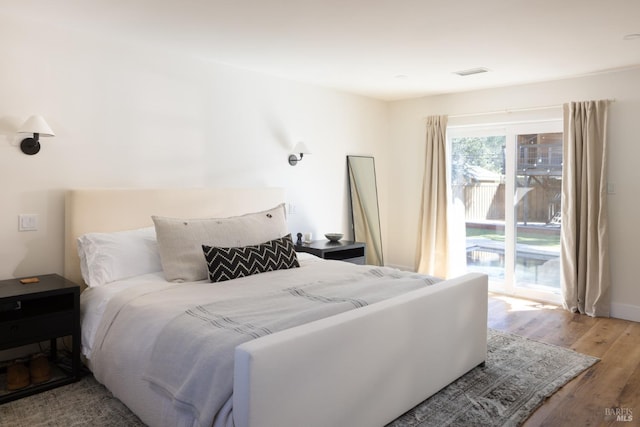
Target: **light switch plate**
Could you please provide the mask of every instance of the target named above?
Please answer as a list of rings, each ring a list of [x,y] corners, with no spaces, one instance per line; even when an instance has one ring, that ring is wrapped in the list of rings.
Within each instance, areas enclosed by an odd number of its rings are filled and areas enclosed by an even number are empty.
[[[19,231],[38,231],[38,214],[19,214]]]

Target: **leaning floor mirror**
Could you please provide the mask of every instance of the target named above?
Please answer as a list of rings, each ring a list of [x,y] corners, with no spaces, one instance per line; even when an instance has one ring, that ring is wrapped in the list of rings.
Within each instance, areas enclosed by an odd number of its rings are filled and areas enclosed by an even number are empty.
[[[354,239],[359,242],[364,242],[366,246],[366,264],[383,266],[383,258],[378,199],[374,158],[365,156],[347,156],[347,162],[350,192],[351,208]]]

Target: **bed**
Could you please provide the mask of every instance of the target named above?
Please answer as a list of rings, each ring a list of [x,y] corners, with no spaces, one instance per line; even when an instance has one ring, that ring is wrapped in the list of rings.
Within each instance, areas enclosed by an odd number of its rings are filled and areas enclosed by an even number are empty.
[[[486,359],[487,276],[473,273],[443,281],[383,267],[358,266],[297,253],[298,266],[211,283],[212,267],[206,280],[167,280],[170,271],[135,271],[143,266],[149,270],[158,269],[152,262],[139,262],[137,253],[129,254],[128,277],[97,278],[101,286],[93,286],[82,292],[82,347],[87,364],[98,380],[150,426],[384,426]],[[159,247],[165,238],[162,220],[203,218],[226,218],[261,211],[261,219],[277,217],[284,198],[284,190],[275,188],[249,189],[85,189],[68,191],[65,206],[65,277],[80,283],[84,282],[77,244],[87,235],[115,235],[141,232],[147,244],[149,228],[155,225]],[[211,358],[196,355],[222,352],[219,345],[200,338],[190,322],[215,323],[215,333],[238,312],[244,312],[253,321],[225,328],[254,337],[236,344],[220,358],[231,360],[212,366]],[[267,327],[255,326],[252,303],[283,309],[294,299],[310,305],[296,315],[277,314]],[[133,242],[126,251],[138,248]],[[226,335],[219,340],[236,340]]]

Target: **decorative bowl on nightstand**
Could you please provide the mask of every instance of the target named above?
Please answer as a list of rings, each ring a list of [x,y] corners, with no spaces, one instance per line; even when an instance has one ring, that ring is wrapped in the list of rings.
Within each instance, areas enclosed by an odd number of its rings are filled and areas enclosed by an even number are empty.
[[[325,236],[330,242],[338,242],[343,237],[343,233],[326,233]]]

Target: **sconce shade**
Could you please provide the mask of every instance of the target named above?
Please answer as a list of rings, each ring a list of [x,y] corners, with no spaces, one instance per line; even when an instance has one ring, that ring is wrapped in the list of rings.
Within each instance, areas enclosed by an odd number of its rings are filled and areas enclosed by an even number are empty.
[[[20,133],[36,133],[41,136],[45,136],[50,137],[55,136],[54,132],[51,129],[42,116],[38,115],[33,115],[24,123],[18,131]]]
[[[293,150],[294,153],[307,154],[311,154],[311,152],[304,142],[300,141],[295,146]]]
[[[56,135],[54,133],[41,115],[33,115],[22,125],[18,131],[18,133],[29,133],[33,134],[33,137],[23,139],[20,145],[21,149],[25,154],[32,155],[38,153],[40,149],[39,137],[42,136],[51,137]]]
[[[300,160],[302,160],[304,154],[311,154],[311,152],[304,142],[300,141],[295,145],[294,150],[293,148],[294,153],[299,153],[300,157],[298,158],[295,154],[291,154],[288,159],[291,166],[295,166]]]

